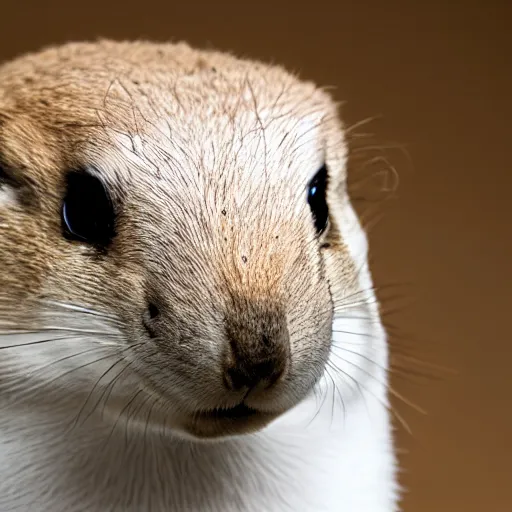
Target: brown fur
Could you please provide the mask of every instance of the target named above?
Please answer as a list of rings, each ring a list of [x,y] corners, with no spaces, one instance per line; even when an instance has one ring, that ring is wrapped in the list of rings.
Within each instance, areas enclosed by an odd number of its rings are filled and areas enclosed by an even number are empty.
[[[323,238],[323,250],[316,239],[305,199],[306,177],[294,173],[304,159],[301,152],[314,138],[321,141],[323,156],[330,170],[329,204],[334,207],[343,200],[345,147],[335,105],[326,93],[278,68],[214,52],[196,51],[184,44],[117,43],[104,41],[94,44],[71,44],[22,57],[0,68],[0,163],[16,191],[17,202],[0,208],[0,293],[20,326],[30,318],[28,302],[46,296],[103,310],[121,319],[124,334],[131,343],[144,337],[141,319],[148,302],[157,303],[163,314],[155,326],[159,355],[148,359],[151,369],[139,368],[159,392],[168,392],[156,370],[165,371],[168,356],[180,361],[180,378],[189,380],[201,372],[203,382],[188,385],[189,399],[196,409],[231,405],[238,398],[218,389],[218,358],[213,351],[201,351],[201,343],[226,344],[224,330],[219,328],[227,317],[229,326],[247,333],[237,336],[246,359],[262,360],[269,356],[254,340],[265,319],[272,341],[270,350],[294,361],[279,386],[275,386],[258,406],[279,413],[291,404],[278,398],[282,386],[293,381],[297,397],[302,396],[320,374],[328,354],[333,304],[344,294],[353,292],[355,269],[334,224]],[[106,179],[116,202],[120,204],[118,236],[107,255],[99,255],[87,247],[65,240],[61,234],[60,213],[66,170],[93,164]],[[311,130],[298,131],[298,122],[310,119]],[[263,180],[248,179],[263,174]]]

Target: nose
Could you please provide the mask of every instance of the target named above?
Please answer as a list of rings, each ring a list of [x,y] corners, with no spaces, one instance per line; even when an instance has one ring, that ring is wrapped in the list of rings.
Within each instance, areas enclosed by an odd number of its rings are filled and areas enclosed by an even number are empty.
[[[290,355],[288,330],[283,325],[273,325],[272,328],[255,329],[251,332],[249,328],[228,329],[229,349],[225,359],[224,370],[224,382],[226,387],[233,391],[248,390],[260,386],[265,389],[272,387],[284,377],[288,368]]]
[[[227,388],[234,391],[238,391],[245,388],[252,389],[262,383],[268,388],[272,386],[278,382],[285,372],[286,364],[280,359],[270,359],[259,362],[240,360],[227,367],[225,371],[224,378]]]

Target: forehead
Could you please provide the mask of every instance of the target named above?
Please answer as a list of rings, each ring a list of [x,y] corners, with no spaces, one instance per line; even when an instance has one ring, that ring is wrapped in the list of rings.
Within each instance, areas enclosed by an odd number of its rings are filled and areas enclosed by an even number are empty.
[[[18,133],[27,132],[26,126],[20,127],[25,119],[33,136],[33,151],[60,163],[49,167],[63,169],[70,165],[92,164],[119,180],[135,177],[139,179],[172,178],[179,186],[178,174],[197,180],[227,184],[237,179],[285,183],[288,173],[301,183],[310,179],[322,162],[336,113],[329,97],[310,83],[300,81],[280,68],[239,60],[223,54],[199,52],[183,45],[105,44],[98,45],[69,45],[17,60],[0,69],[0,111],[11,108],[11,118],[18,118]]]
[[[141,204],[152,205],[159,204],[159,210],[164,213],[170,207],[181,208],[186,197],[187,215],[204,216],[204,210],[229,212],[228,218],[240,216],[245,219],[255,215],[261,218],[265,213],[281,211],[280,221],[303,218],[307,184],[320,167],[325,156],[321,128],[322,114],[316,111],[303,114],[298,108],[295,115],[288,111],[282,116],[283,106],[270,106],[257,110],[251,105],[237,107],[237,111],[230,115],[220,109],[205,115],[214,105],[205,102],[201,107],[181,114],[149,117],[140,113],[135,113],[137,129],[132,131],[115,129],[106,123],[100,136],[108,138],[108,144],[86,143],[81,148],[82,158],[116,183],[123,193],[125,202],[134,202],[138,209]]]
[[[79,147],[82,158],[107,173],[113,173],[120,182],[135,178],[165,184],[168,192],[182,193],[183,188],[195,190],[202,197],[209,193],[237,196],[266,189],[288,189],[288,192],[301,191],[320,167],[326,155],[326,132],[324,124],[331,114],[320,98],[312,99],[316,89],[304,90],[301,83],[266,85],[259,76],[252,83],[251,78],[235,75],[213,80],[209,77],[190,79],[182,76],[178,93],[172,88],[150,90],[142,84],[114,83],[108,91],[109,96],[97,113],[101,125],[94,138],[85,140]]]
[[[306,111],[301,104],[289,103],[256,106],[244,99],[228,111],[222,99],[205,96],[205,100],[200,104],[187,108],[175,108],[170,113],[163,104],[159,112],[153,104],[151,112],[145,112],[136,104],[131,112],[131,126],[120,126],[119,120],[106,119],[113,112],[105,108],[100,114],[102,129],[92,141],[84,141],[80,148],[86,159],[93,160],[100,166],[116,167],[112,159],[121,165],[131,167],[133,172],[161,178],[169,174],[187,174],[198,182],[204,181],[227,185],[239,179],[264,180],[268,184],[276,184],[293,176],[300,181],[311,178],[324,159],[326,142],[322,129],[322,122],[326,114],[320,109]],[[98,139],[106,143],[99,146]]]

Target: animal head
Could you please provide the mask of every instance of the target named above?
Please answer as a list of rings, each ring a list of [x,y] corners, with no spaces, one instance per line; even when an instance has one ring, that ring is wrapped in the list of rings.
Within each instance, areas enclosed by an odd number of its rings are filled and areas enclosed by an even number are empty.
[[[0,67],[0,323],[4,330],[66,333],[65,349],[81,353],[97,348],[126,363],[135,391],[157,397],[170,428],[201,438],[257,431],[304,400],[323,377],[331,353],[337,304],[361,290],[357,272],[367,255],[355,258],[341,226],[348,219],[355,222],[345,187],[346,145],[336,106],[327,93],[279,68],[214,52],[196,51],[184,45],[103,42],[68,44],[17,59]],[[90,382],[76,383],[71,374],[52,381],[50,392],[69,387],[87,395],[100,370],[89,364]],[[45,343],[33,348],[41,356],[50,344]]]

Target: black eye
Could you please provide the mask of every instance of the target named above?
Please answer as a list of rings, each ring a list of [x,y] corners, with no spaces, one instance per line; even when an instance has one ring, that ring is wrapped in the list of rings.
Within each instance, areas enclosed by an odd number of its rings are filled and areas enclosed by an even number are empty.
[[[81,241],[95,246],[106,247],[115,235],[115,213],[111,199],[103,183],[94,175],[85,171],[74,171],[67,174],[66,191],[62,206],[62,218],[64,235],[67,239]]]
[[[309,183],[308,188],[308,201],[314,220],[316,230],[318,234],[322,233],[325,229],[327,225],[329,213],[326,198],[326,194],[328,174],[326,165],[324,164]]]

